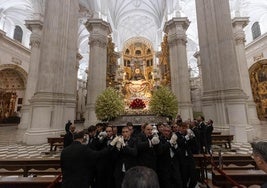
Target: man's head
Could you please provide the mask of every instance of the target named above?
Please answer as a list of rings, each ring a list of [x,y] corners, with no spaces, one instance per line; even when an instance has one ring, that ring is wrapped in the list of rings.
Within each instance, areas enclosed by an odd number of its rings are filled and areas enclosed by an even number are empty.
[[[76,128],[74,124],[73,124],[71,125],[70,126],[69,131],[72,133],[74,133]]]
[[[187,130],[189,127],[189,126],[186,122],[182,122],[179,126],[179,131],[180,133],[185,135],[186,133],[187,135]]]
[[[124,139],[128,140],[129,139],[131,134],[128,126],[126,126],[122,128],[122,135]]]
[[[122,188],[159,188],[159,184],[157,175],[152,169],[142,166],[137,166],[128,170],[126,173],[122,183]]]
[[[134,128],[132,122],[127,122],[126,126],[128,127],[131,135],[133,134],[134,130]]]
[[[85,132],[84,134],[84,131],[77,131],[79,132],[75,132],[73,135],[73,139],[76,141],[84,142],[83,141]]]
[[[96,134],[96,126],[92,125],[93,126],[88,127],[88,133],[90,137],[94,137]]]
[[[206,120],[205,119],[204,116],[198,116],[197,119],[198,122],[202,122]]]
[[[161,122],[157,124],[157,128],[160,133],[162,133],[164,129],[164,124]]]
[[[113,135],[116,136],[118,134],[118,130],[117,126],[112,126]]]
[[[172,127],[172,131],[176,133],[177,132],[179,131],[179,128],[177,124],[173,124]]]
[[[108,139],[109,138],[113,136],[112,126],[111,128],[111,126],[107,126],[105,131],[106,131]]]
[[[145,135],[148,136],[146,137],[152,136],[152,129],[153,129],[152,125],[149,124],[145,124],[144,126],[144,130],[143,130]]]
[[[172,133],[171,127],[168,125],[167,125],[163,127],[163,129],[162,133],[164,137],[169,139],[171,137]]]

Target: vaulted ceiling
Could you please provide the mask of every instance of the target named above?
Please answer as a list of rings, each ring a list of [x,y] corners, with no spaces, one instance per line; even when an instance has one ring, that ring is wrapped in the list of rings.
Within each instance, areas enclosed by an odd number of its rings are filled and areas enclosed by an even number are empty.
[[[83,71],[88,66],[88,36],[89,34],[83,24],[86,20],[86,19],[94,17],[101,18],[109,22],[112,28],[112,37],[118,51],[121,51],[125,42],[131,38],[139,36],[148,39],[153,45],[155,50],[158,50],[164,34],[162,30],[165,22],[175,16],[187,16],[191,23],[187,31],[188,41],[188,60],[190,63],[191,68],[196,66],[194,58],[193,53],[198,50],[198,39],[196,18],[195,5],[195,0],[80,0],[80,11],[79,30],[78,34],[79,38],[78,43],[80,53],[84,57],[81,61],[80,69]],[[20,25],[29,39],[30,31],[24,26],[25,20],[34,18],[34,16],[42,15],[44,11],[44,6],[45,0],[0,0],[0,29],[5,31],[12,39],[13,30],[15,25]],[[248,42],[252,41],[250,28],[255,21],[259,21],[261,27],[262,33],[267,32],[267,0],[229,0],[232,12],[232,17],[237,16],[250,16],[250,24],[246,27],[247,41]],[[28,40],[24,40],[24,45],[29,47]],[[83,73],[79,76],[82,77]]]

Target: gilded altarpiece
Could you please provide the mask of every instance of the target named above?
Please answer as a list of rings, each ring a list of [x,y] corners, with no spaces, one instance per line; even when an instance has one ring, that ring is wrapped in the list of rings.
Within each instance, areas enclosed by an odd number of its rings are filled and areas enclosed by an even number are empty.
[[[251,84],[254,101],[255,101],[257,109],[257,113],[260,120],[266,120],[267,118],[267,60],[265,59],[266,60],[262,60],[254,64],[253,65],[249,70]]]
[[[153,59],[153,53],[152,47],[146,44],[139,41],[137,41],[129,44],[124,47],[123,56],[123,72],[124,72],[122,84],[122,92],[124,96],[126,105],[126,112],[130,105],[135,99],[141,99],[145,104],[145,108],[139,109],[139,111],[143,111],[147,110],[152,93],[151,93],[154,85],[153,64],[154,64]]]
[[[113,42],[112,41],[112,37],[108,38],[107,53],[107,69],[106,82],[106,86],[109,87],[116,87],[117,83],[115,79],[116,75],[116,72],[118,67],[117,62],[118,57],[119,59],[119,54],[114,50],[115,46]]]
[[[169,55],[169,51],[168,40],[167,35],[165,35],[161,44],[161,52],[159,56],[159,64],[161,75],[161,85],[166,86],[171,86],[171,77],[170,72]]]

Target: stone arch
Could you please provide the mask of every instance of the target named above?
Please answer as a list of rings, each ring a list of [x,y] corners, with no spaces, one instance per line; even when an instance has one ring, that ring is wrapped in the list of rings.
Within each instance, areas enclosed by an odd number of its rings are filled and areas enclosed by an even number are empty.
[[[151,51],[155,51],[153,50],[153,46],[151,42],[151,41],[143,37],[134,37],[132,38],[131,38],[124,42],[123,49],[124,53],[129,47],[129,46],[133,44],[134,43],[142,43],[146,45],[150,50]]]
[[[260,120],[267,120],[267,59],[262,59],[252,65],[249,69],[249,73],[252,90],[253,97],[255,104],[256,102],[257,113]]]
[[[7,122],[11,123],[18,122],[18,112],[22,106],[22,101],[24,97],[24,93],[26,88],[27,72],[23,69],[17,65],[9,64],[3,64],[5,65],[0,65],[0,122]]]
[[[11,64],[2,64],[4,65],[0,65],[0,72],[6,69],[11,69],[15,71],[19,74],[23,81],[24,86],[26,86],[28,74],[24,69],[17,65]]]

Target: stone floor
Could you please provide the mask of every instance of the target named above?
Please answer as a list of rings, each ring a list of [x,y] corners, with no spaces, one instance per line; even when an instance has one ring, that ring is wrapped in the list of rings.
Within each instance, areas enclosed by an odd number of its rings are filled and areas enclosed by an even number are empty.
[[[0,159],[15,158],[56,158],[60,156],[60,149],[55,152],[49,152],[50,147],[47,143],[40,145],[26,145],[22,143],[23,138],[24,130],[18,129],[16,125],[0,125]],[[249,143],[242,144],[240,143],[233,143],[231,150],[222,148],[224,147],[214,146],[213,150],[215,153],[220,151],[227,154],[251,154],[252,152],[251,148]],[[267,125],[262,127],[262,131],[260,131],[260,136],[256,136],[256,140],[267,140]],[[80,125],[76,126],[80,129],[83,127]]]
[[[23,140],[24,130],[17,129],[17,125],[0,125],[0,159],[14,159],[27,158],[31,159],[36,158],[59,158],[61,150],[63,150],[59,148],[56,152],[50,152],[50,147],[47,143],[39,145],[27,145],[23,144]],[[252,154],[252,149],[249,143],[232,143],[232,148],[231,150],[218,146],[213,146],[213,153],[218,153],[219,151],[223,154]],[[256,133],[254,136],[256,141],[262,140],[267,141],[267,122],[266,125],[262,125],[257,127],[255,127]],[[209,182],[209,187],[214,188],[219,188],[211,184],[211,175],[212,174],[208,173],[210,184]],[[206,188],[207,186],[200,183],[195,188]],[[77,128],[82,129],[82,125],[78,125]],[[259,186],[256,187],[259,188]]]

